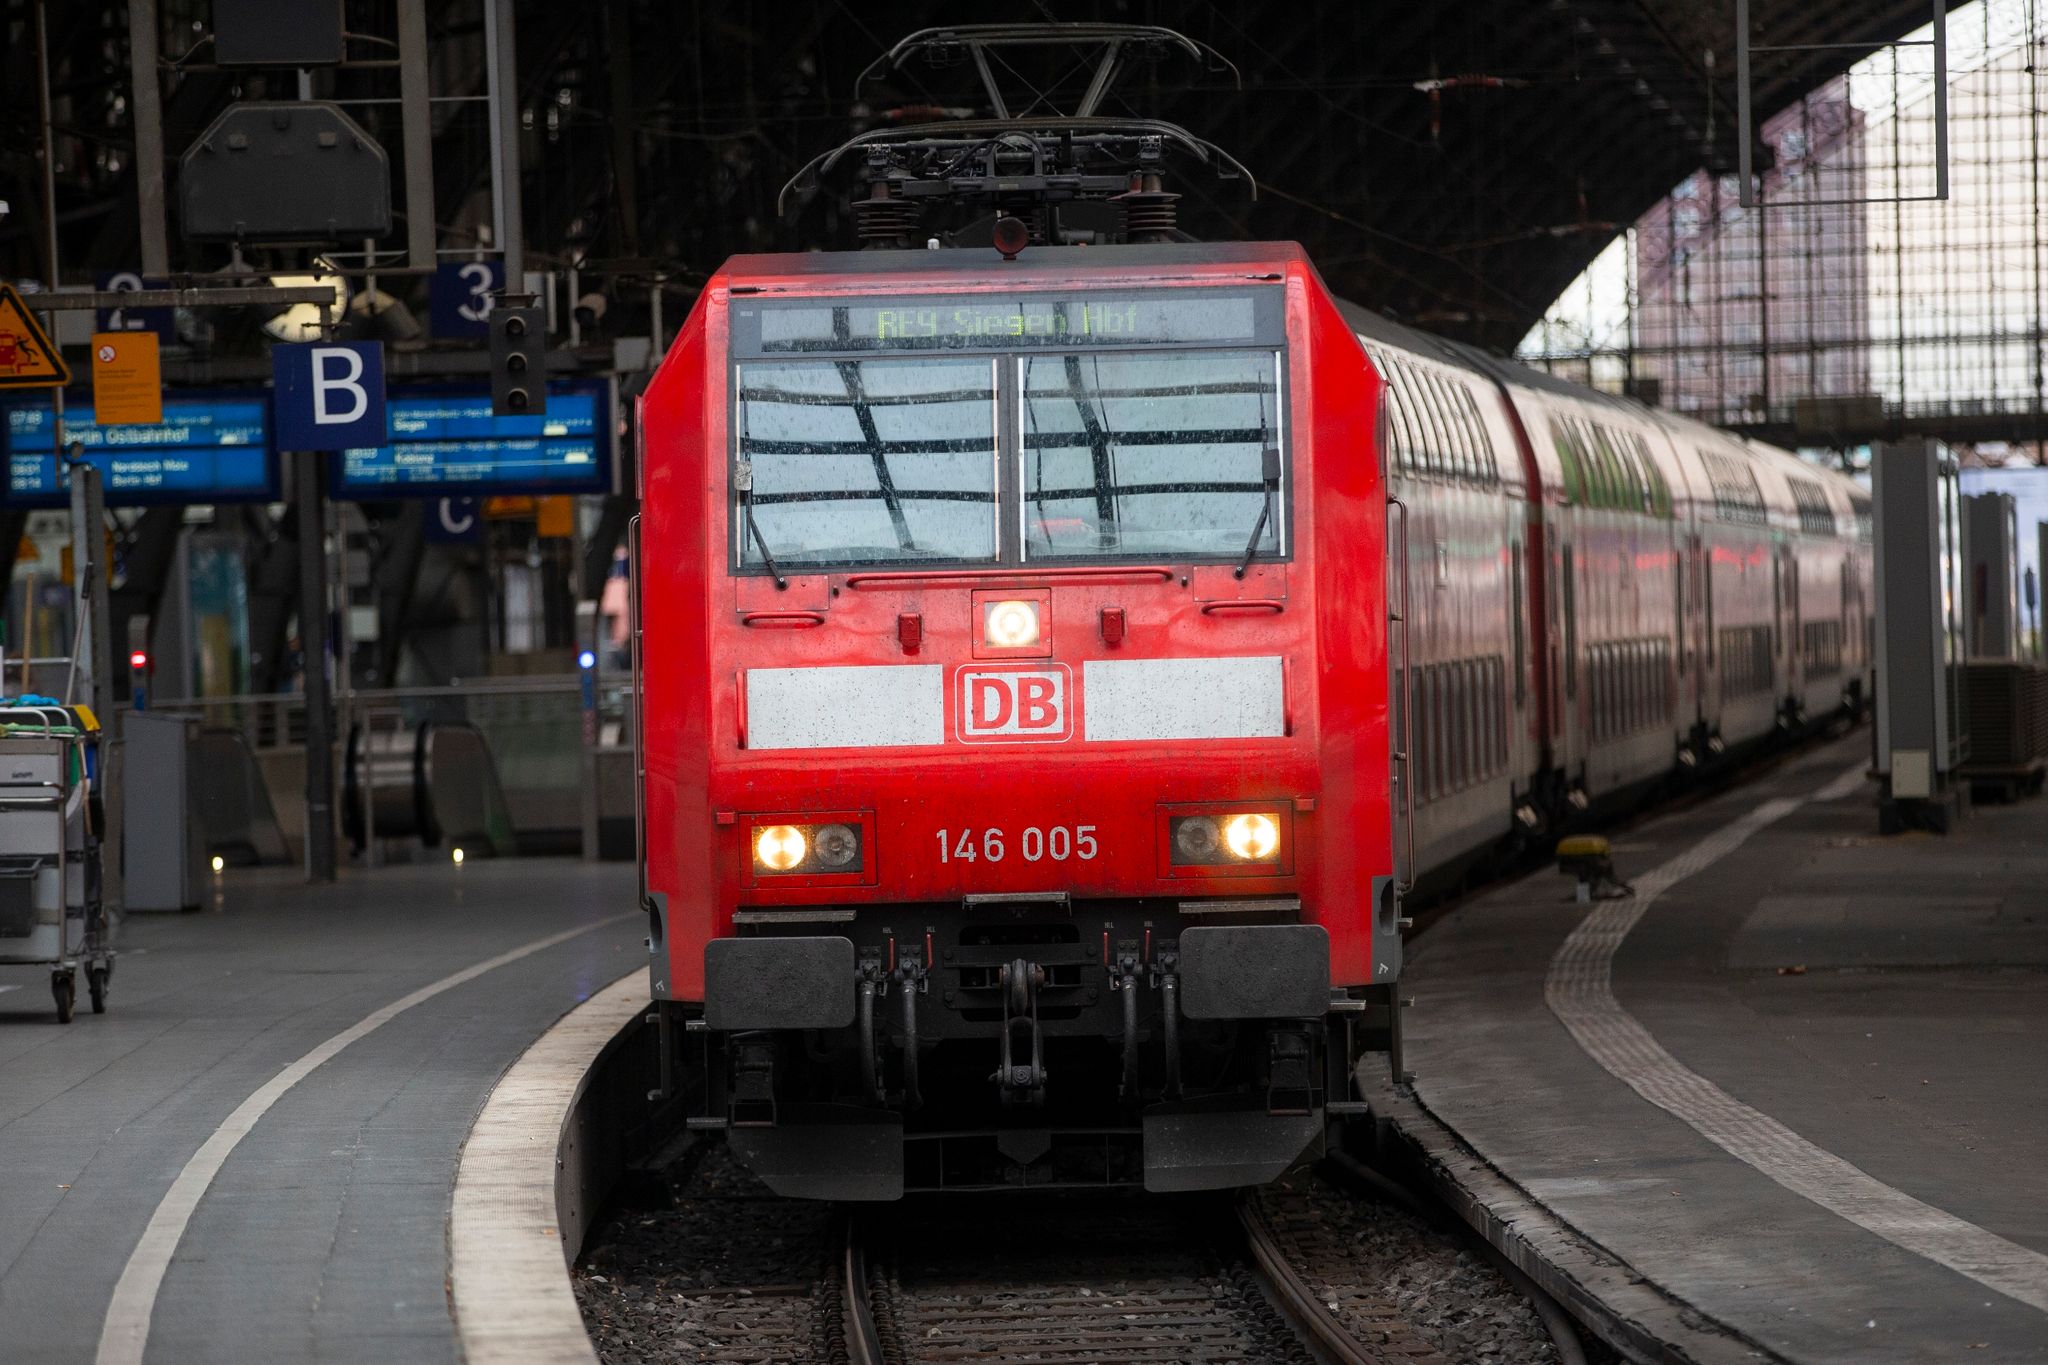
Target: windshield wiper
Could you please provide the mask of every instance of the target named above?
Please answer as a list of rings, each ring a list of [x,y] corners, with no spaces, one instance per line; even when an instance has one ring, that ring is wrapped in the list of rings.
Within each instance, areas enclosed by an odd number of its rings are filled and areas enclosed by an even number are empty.
[[[752,498],[753,488],[753,471],[750,461],[741,460],[734,466],[733,479],[747,527],[758,549],[764,566],[772,578],[778,590],[787,590],[787,580],[780,572],[754,514]]]
[[[1234,572],[1234,577],[1242,581],[1256,555],[1258,546],[1271,515],[1274,495],[1280,483],[1281,461],[1279,448],[1269,445],[1262,450],[1262,472],[1263,490],[1260,511],[1246,546],[1241,562]]]

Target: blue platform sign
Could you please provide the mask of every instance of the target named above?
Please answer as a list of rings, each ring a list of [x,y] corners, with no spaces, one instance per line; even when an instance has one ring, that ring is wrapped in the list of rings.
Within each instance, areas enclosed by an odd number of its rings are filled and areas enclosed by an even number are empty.
[[[425,540],[434,543],[468,543],[481,539],[482,523],[482,499],[475,496],[449,496],[438,499],[429,507],[425,527]]]
[[[261,390],[172,392],[165,395],[160,425],[97,425],[91,403],[67,399],[64,426],[68,444],[77,444],[79,456],[99,468],[107,503],[118,506],[277,500],[278,471],[269,439],[269,400]],[[45,400],[7,404],[2,445],[8,474],[6,503],[17,508],[54,508],[68,506],[68,482],[57,454],[54,411]]]
[[[609,492],[612,478],[613,396],[609,380],[551,381],[546,413],[527,416],[494,416],[487,388],[420,387],[395,390],[388,402],[389,437],[384,444],[345,449],[336,464],[332,487],[336,497],[363,499],[386,497]]]
[[[175,310],[167,307],[101,309],[96,312],[96,330],[103,332],[134,331],[155,331],[163,345],[176,344]],[[96,277],[96,286],[100,291],[127,292],[170,288],[169,281],[158,278],[146,278],[136,271],[101,272]]]
[[[338,451],[384,439],[386,414],[382,345],[378,342],[316,342],[273,345],[272,352],[277,444],[282,451]]]
[[[488,317],[493,305],[493,296],[502,290],[505,283],[502,260],[492,259],[461,262],[447,262],[438,266],[430,284],[430,332],[438,338],[484,338],[488,332]]]

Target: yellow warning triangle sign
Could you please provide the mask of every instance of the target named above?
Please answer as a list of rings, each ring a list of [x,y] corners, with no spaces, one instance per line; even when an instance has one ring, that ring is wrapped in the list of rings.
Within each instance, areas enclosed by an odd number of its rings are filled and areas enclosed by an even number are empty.
[[[38,323],[13,285],[0,281],[0,389],[65,386],[70,382],[70,374],[58,350]]]

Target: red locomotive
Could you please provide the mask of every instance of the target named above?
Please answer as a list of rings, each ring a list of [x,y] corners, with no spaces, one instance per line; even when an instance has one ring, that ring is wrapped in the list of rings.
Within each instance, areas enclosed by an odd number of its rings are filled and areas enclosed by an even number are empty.
[[[1399,879],[1444,869],[1868,695],[1868,505],[1850,484],[1792,458],[1415,333],[1332,299],[1298,246],[1175,242],[1156,172],[1162,140],[1204,150],[1178,129],[1027,121],[876,136],[857,213],[875,251],[736,257],[713,276],[641,402],[636,578],[644,884],[656,996],[679,1033],[696,1125],[716,1127],[778,1192],[889,1199],[910,1188],[1125,1183],[1175,1190],[1259,1183],[1289,1166],[1346,1110],[1362,1050],[1398,1046],[1391,986],[1401,967]],[[963,187],[997,212],[915,250],[918,186]],[[1032,223],[997,215],[1016,194],[1036,197]]]
[[[1374,438],[1379,386],[1347,324],[1297,247],[1218,245],[800,255],[733,259],[710,283],[642,403],[644,489],[638,552],[648,894],[655,907],[658,998],[703,1003],[711,1075],[736,1147],[778,1190],[869,1197],[1021,1169],[1024,1179],[1138,1179],[1155,1189],[1244,1184],[1277,1175],[1318,1136],[1328,1094],[1343,1096],[1362,990],[1398,970],[1387,719],[1385,502]]]

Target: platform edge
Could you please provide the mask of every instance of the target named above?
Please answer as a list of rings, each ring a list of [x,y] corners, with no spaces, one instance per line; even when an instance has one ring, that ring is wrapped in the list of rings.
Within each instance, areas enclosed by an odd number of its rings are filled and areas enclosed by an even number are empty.
[[[1360,1085],[1375,1120],[1376,1159],[1423,1183],[1477,1233],[1561,1305],[1588,1330],[1637,1365],[1749,1365],[1762,1361],[1791,1365],[1786,1356],[1678,1298],[1554,1213],[1477,1152],[1418,1098],[1378,1079]]]
[[[450,1212],[450,1303],[463,1356],[469,1365],[598,1365],[596,1357],[567,1273],[575,1249],[565,1245],[558,1180],[564,1145],[600,1060],[644,1018],[648,1004],[646,967],[639,965],[570,1011],[521,1055],[491,1092],[463,1144]]]

